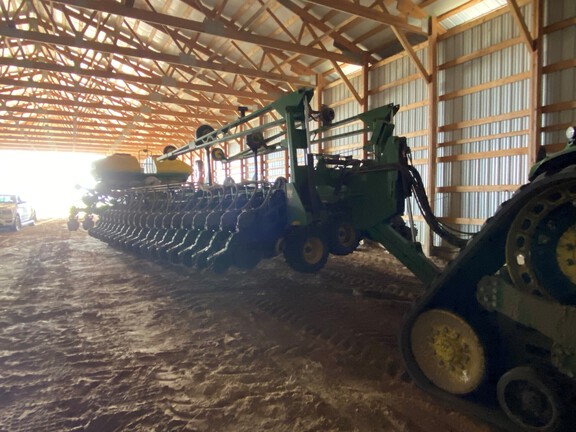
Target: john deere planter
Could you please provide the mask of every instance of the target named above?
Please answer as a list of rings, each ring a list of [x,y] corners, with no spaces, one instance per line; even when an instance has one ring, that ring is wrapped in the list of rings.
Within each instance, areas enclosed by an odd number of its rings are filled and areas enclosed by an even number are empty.
[[[206,125],[198,129],[196,138],[182,148],[171,148],[157,159],[158,164],[195,150],[204,150],[207,170],[204,184],[185,184],[182,177],[151,183],[131,164],[101,172],[101,187],[86,196],[89,234],[125,251],[162,262],[222,272],[232,267],[251,269],[261,260],[280,254],[294,270],[307,273],[319,272],[331,255],[352,254],[363,237],[380,243],[407,267],[429,288],[407,316],[400,339],[406,367],[418,385],[454,406],[479,415],[507,431],[562,431],[575,424],[576,324],[576,149],[573,127],[568,130],[568,144],[562,152],[543,158],[532,170],[528,183],[518,190],[468,242],[436,218],[430,210],[419,173],[410,163],[410,151],[405,138],[394,136],[393,118],[400,107],[390,104],[347,119],[334,121],[334,112],[325,106],[317,112],[310,109],[313,90],[302,90],[285,96],[268,106],[218,129]],[[211,160],[224,164],[253,157],[255,172],[261,155],[284,151],[288,159],[289,177],[238,182],[228,179],[222,184],[211,184]],[[461,250],[457,257],[442,271],[427,258],[414,238],[414,228],[404,221],[406,198],[413,196],[432,230]],[[315,145],[364,133],[369,137],[362,159],[312,153]],[[242,138],[249,149],[231,157],[224,154],[224,143]]]

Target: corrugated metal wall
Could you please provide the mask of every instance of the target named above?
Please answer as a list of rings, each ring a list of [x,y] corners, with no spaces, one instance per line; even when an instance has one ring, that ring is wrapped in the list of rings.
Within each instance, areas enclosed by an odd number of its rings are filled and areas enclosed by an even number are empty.
[[[406,136],[411,147],[414,164],[420,173],[425,184],[429,175],[427,163],[428,159],[428,86],[426,82],[418,72],[414,63],[406,54],[400,54],[392,57],[376,65],[369,71],[369,92],[368,107],[371,109],[390,104],[400,104],[400,109],[394,118],[395,126],[395,134],[399,136]],[[426,231],[422,217],[413,198],[411,204],[415,217],[415,225],[419,234],[418,240],[422,241]],[[416,53],[421,62],[426,66],[427,51],[426,47],[417,47]]]
[[[403,106],[395,118],[396,134],[406,136],[413,151],[413,160],[426,185],[431,165],[436,168],[435,189],[432,193],[436,214],[450,224],[463,230],[475,232],[520,185],[526,182],[529,168],[531,98],[533,73],[531,51],[523,39],[507,6],[473,22],[453,28],[439,38],[437,49],[438,70],[433,73],[438,86],[438,142],[435,166],[429,163],[429,86],[406,53],[398,54],[371,67],[368,72],[368,89],[363,88],[364,77],[361,71],[348,77],[360,97],[368,96],[368,109],[392,103]],[[543,78],[542,105],[543,117],[542,142],[550,151],[563,147],[565,127],[576,121],[576,28],[570,20],[576,15],[576,2],[572,0],[546,0],[545,4],[544,23]],[[337,121],[361,113],[363,108],[343,80],[328,85],[322,90],[321,101],[334,109]],[[363,136],[338,138],[321,146],[324,153],[362,157]],[[287,176],[286,152],[282,151],[262,157],[264,178],[271,181],[280,176]],[[237,181],[251,179],[254,172],[253,161],[249,159],[243,163],[235,162],[228,172]],[[521,8],[527,27],[532,28],[533,8],[530,2]],[[427,43],[415,48],[418,58],[426,67],[428,51]],[[422,242],[427,230],[418,214],[416,219]],[[333,133],[343,133],[358,127],[350,124]],[[433,245],[443,246],[439,238],[433,237]]]
[[[335,113],[335,121],[352,117],[362,112],[362,108],[345,83],[340,81],[335,85],[328,86],[322,93],[322,99],[323,103],[333,108]],[[361,158],[363,143],[361,134],[347,137],[340,138],[327,142],[323,144],[323,152],[327,154],[338,154],[342,156],[351,156],[355,158]],[[323,134],[325,139],[338,134],[343,134],[358,129],[358,124],[348,124]],[[353,87],[361,94],[363,93],[362,84],[362,77],[359,73],[354,76],[350,76],[349,80]]]
[[[494,214],[500,204],[511,196],[514,190],[527,180],[528,164],[528,142],[530,106],[530,53],[520,37],[518,27],[510,13],[504,13],[441,40],[438,45],[438,81],[440,101],[438,108],[438,123],[439,127],[437,161],[437,214],[459,223],[461,229],[474,232],[478,230],[477,224]],[[527,23],[531,23],[531,8],[527,6],[521,9]],[[441,243],[437,238],[435,244]]]
[[[440,38],[437,47],[438,70],[436,74],[439,95],[438,112],[438,139],[434,201],[437,215],[462,230],[475,232],[519,186],[527,181],[529,166],[530,127],[532,79],[531,51],[521,36],[519,29],[508,8],[505,7],[474,22],[452,29]],[[576,3],[572,0],[549,0],[544,2],[544,69],[542,99],[543,122],[542,141],[549,150],[558,150],[565,144],[564,129],[576,120],[576,69],[573,62],[576,57],[576,27],[568,20],[576,15]],[[417,167],[426,183],[428,175],[428,86],[406,53],[384,60],[369,71],[369,109],[389,103],[400,103],[402,107],[395,120],[397,135],[407,135]],[[355,115],[360,106],[346,91],[345,84],[330,86],[323,94],[325,103],[347,101],[337,109],[338,116]],[[528,3],[520,9],[528,26],[532,30],[532,4]],[[426,65],[426,46],[417,48],[417,56]],[[338,153],[336,146],[326,145],[325,152]],[[440,238],[434,238],[435,246],[441,245]]]

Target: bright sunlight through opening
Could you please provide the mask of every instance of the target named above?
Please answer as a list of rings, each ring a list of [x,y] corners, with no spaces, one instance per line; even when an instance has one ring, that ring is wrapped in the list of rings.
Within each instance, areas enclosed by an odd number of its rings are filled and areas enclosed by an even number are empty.
[[[105,157],[100,154],[20,151],[0,151],[0,193],[19,194],[35,208],[39,219],[67,217],[71,206],[78,205],[86,188],[94,188],[95,182],[91,174],[93,161]]]

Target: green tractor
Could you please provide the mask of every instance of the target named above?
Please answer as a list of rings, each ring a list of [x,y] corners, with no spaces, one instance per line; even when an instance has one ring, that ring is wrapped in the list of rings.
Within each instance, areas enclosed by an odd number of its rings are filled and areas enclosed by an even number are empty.
[[[574,129],[570,129],[566,150],[542,160],[532,169],[529,181],[468,241],[432,215],[419,173],[412,165],[406,138],[394,136],[393,118],[400,107],[390,104],[335,123],[333,112],[325,107],[315,112],[309,107],[314,91],[306,89],[287,95],[268,106],[240,118],[222,128],[200,127],[193,142],[160,156],[159,161],[203,149],[210,169],[210,158],[226,163],[253,157],[255,173],[259,156],[284,151],[289,162],[289,180],[281,177],[272,182],[263,179],[237,183],[228,179],[222,184],[210,184],[211,172],[207,174],[208,184],[169,184],[113,190],[103,199],[96,224],[88,233],[117,247],[153,259],[222,272],[232,266],[248,269],[256,266],[260,260],[282,253],[289,266],[300,272],[313,273],[322,269],[330,255],[352,254],[363,237],[382,244],[427,286],[426,292],[407,315],[400,338],[401,348],[407,370],[418,385],[456,407],[481,416],[508,431],[562,431],[575,424],[576,390],[576,236],[576,161]],[[409,204],[411,196],[417,203],[425,220],[434,232],[461,250],[443,271],[424,255],[416,237]],[[313,146],[359,134],[370,135],[361,159],[312,152]],[[221,144],[243,138],[249,149],[228,158]],[[319,121],[319,127],[311,128],[311,121]]]

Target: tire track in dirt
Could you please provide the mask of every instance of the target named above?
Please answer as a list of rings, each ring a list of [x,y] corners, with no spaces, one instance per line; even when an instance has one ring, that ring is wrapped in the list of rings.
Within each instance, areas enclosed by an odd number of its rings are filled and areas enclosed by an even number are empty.
[[[0,258],[5,258],[0,280],[10,282],[0,286],[0,431],[71,431],[337,431],[430,432],[449,431],[486,432],[491,429],[436,405],[403,378],[395,336],[409,297],[419,289],[412,279],[398,272],[385,283],[407,286],[403,292],[390,293],[381,287],[382,259],[361,259],[361,270],[350,268],[349,256],[331,261],[326,270],[316,275],[296,275],[279,258],[264,262],[251,272],[232,271],[222,276],[147,261],[123,254],[79,232],[70,234],[60,222],[22,231],[28,241],[0,251]],[[384,293],[377,300],[364,297],[365,292]],[[39,232],[46,241],[37,243]]]
[[[258,310],[277,319],[279,327],[286,326],[289,330],[281,337],[277,337],[283,332],[268,323],[267,340],[278,340],[278,345],[266,352],[286,371],[300,371],[301,382],[344,417],[361,430],[372,431],[406,431],[421,432],[433,430],[452,431],[491,430],[461,415],[437,406],[429,398],[414,387],[404,371],[397,346],[396,337],[402,313],[409,308],[404,302],[390,301],[375,301],[371,299],[346,297],[329,288],[318,291],[279,293],[272,299],[266,298],[254,301]],[[332,380],[332,374],[338,377],[333,385],[342,391],[327,390],[326,383]],[[289,342],[295,335],[300,335],[301,339]]]

